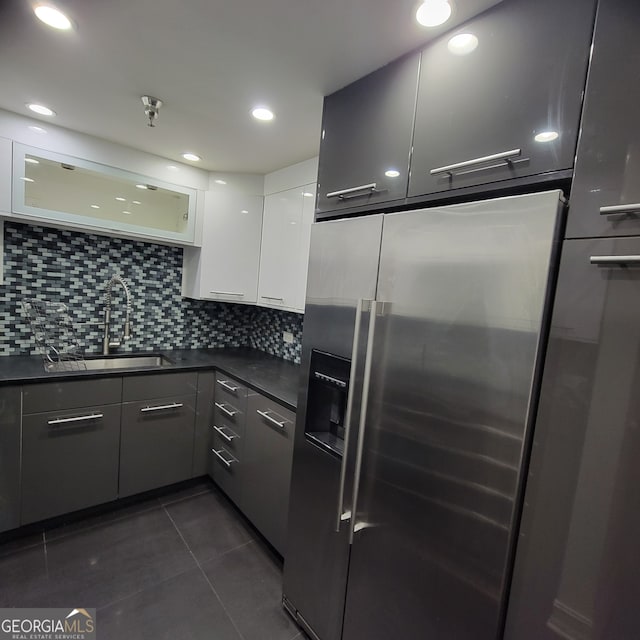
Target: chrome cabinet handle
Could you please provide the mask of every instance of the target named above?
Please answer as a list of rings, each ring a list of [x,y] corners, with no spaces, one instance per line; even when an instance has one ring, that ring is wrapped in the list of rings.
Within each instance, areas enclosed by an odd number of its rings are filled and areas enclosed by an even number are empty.
[[[213,425],[213,427],[221,436],[227,440],[227,442],[232,442],[233,439],[239,437],[235,434],[236,433],[230,432],[234,434],[230,436],[225,433],[224,433],[223,429],[227,428],[225,427],[219,427],[215,425]]]
[[[246,295],[243,293],[232,292],[222,291],[211,291],[208,293],[212,294],[221,295],[234,296],[243,297]]]
[[[337,386],[341,388],[346,388],[348,384],[344,381],[339,379],[322,373],[315,370],[314,376],[318,379],[328,382]]]
[[[231,411],[222,403],[214,402],[215,406],[217,407],[224,413],[229,417],[233,417],[239,412],[237,411]]]
[[[280,428],[284,430],[286,426],[286,421],[280,422],[275,419],[269,415],[270,410],[262,412],[264,411],[257,410],[256,412],[261,416],[271,423]]]
[[[640,264],[640,255],[624,255],[616,256],[611,255],[607,256],[590,256],[590,263],[596,265],[604,265],[627,264]]]
[[[233,386],[229,385],[227,381],[220,380],[216,380],[216,382],[224,388],[228,390],[228,391],[235,392],[241,387],[238,386]]]
[[[518,148],[486,156],[468,160],[436,168],[430,170],[430,175],[436,175],[446,173],[451,175],[457,170],[497,160],[505,160],[507,165],[512,157],[519,157],[521,154],[521,149]]]
[[[372,193],[378,193],[377,186],[377,182],[367,184],[326,193],[326,198],[331,198],[338,197],[339,199],[343,199],[368,195]],[[358,193],[360,192],[366,192],[364,193]]]
[[[354,395],[354,385],[357,369],[357,359],[359,348],[361,319],[365,302],[363,299],[359,299],[356,308],[354,331],[349,378],[349,384],[344,424],[345,431],[344,440],[344,449],[341,464],[340,480],[339,487],[337,507],[337,515],[334,530],[339,533],[341,522],[350,520],[351,516],[351,511],[344,511],[344,497],[347,469],[347,460],[349,448]]]
[[[640,203],[636,203],[634,204],[613,205],[600,207],[599,211],[601,215],[626,214],[631,213],[640,213]]]
[[[103,418],[103,413],[95,413],[93,414],[73,417],[67,418],[60,418],[48,420],[48,425],[54,425],[84,421],[92,420],[97,419]]]
[[[369,332],[365,358],[363,382],[363,388],[359,426],[359,437],[356,455],[352,501],[352,516],[350,520],[349,539],[349,544],[353,543],[354,535],[357,525],[356,521],[357,513],[357,505],[362,464],[364,445],[365,430],[367,415],[367,409],[370,387],[373,353],[378,305],[378,301],[373,301],[371,311],[369,322]]]
[[[183,403],[172,403],[170,404],[154,406],[148,406],[140,409],[140,412],[144,413],[147,412],[152,412],[157,411],[168,410],[183,407]]]
[[[284,300],[283,297],[277,297],[261,295],[260,297],[263,299],[279,301],[283,301]]]
[[[225,459],[222,454],[223,452],[227,453],[224,449],[218,450],[213,449],[211,450],[229,469],[233,463],[237,462],[237,459],[233,458],[232,456],[230,460]]]

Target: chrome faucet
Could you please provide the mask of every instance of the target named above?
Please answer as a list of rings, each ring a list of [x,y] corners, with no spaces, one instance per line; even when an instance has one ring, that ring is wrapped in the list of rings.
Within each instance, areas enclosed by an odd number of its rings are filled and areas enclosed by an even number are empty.
[[[125,341],[131,339],[131,324],[130,320],[131,308],[131,299],[129,287],[126,281],[119,274],[114,274],[107,283],[107,290],[105,296],[105,311],[104,326],[103,349],[103,355],[108,355],[111,348],[117,348]],[[121,284],[124,289],[126,296],[126,311],[123,335],[119,340],[109,340],[111,313],[112,292],[113,286],[117,283]]]

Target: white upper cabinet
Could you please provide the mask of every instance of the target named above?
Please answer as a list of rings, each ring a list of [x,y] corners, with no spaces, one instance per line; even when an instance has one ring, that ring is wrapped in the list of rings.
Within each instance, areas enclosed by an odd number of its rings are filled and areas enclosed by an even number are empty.
[[[0,213],[9,213],[11,210],[11,184],[12,152],[12,142],[8,139],[0,137]]]
[[[258,291],[258,304],[290,311],[303,312],[305,298],[309,248],[310,227],[313,221],[315,194],[315,183],[267,195],[265,200],[260,265],[260,275]]]
[[[263,200],[262,196],[222,187],[206,192],[204,211],[201,249],[185,249],[184,262],[184,294],[190,297],[241,303],[255,303],[257,299]]]

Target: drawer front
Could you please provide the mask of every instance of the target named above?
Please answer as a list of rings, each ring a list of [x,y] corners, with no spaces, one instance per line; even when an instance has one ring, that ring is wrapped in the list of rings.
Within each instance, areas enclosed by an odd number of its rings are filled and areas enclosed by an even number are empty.
[[[117,499],[120,432],[120,405],[105,405],[79,409],[27,415],[23,417],[22,454],[22,506],[21,525]]]
[[[161,400],[124,403],[122,409],[122,437],[120,461],[120,478],[119,495],[123,497],[181,481],[191,477],[194,434],[196,395],[168,397]]]
[[[28,414],[120,403],[122,395],[122,377],[110,377],[106,378],[42,383],[23,386],[23,413]]]
[[[216,372],[215,381],[215,395],[216,401],[223,403],[227,402],[245,411],[246,407],[246,401],[248,390],[246,386],[234,379],[219,372]]]
[[[246,415],[244,411],[227,402],[220,402],[216,400],[213,406],[213,422],[219,426],[225,425],[229,427],[239,435],[243,436],[245,427]]]
[[[217,435],[212,436],[212,444],[210,452],[210,475],[216,483],[230,499],[234,501],[239,508],[243,509],[242,472],[242,468],[240,463],[232,452],[222,443]]]
[[[163,398],[175,396],[184,396],[197,393],[197,372],[183,372],[179,373],[170,373],[148,374],[123,378],[123,402],[143,400],[151,400],[155,398]]]
[[[238,461],[242,460],[243,437],[234,428],[222,423],[216,423],[215,420],[211,426],[210,438],[211,446],[213,447],[220,445],[230,452]]]

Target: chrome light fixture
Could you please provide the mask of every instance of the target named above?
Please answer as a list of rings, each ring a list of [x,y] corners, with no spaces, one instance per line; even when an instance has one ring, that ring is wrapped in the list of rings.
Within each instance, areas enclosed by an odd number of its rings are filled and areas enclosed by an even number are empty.
[[[141,100],[145,108],[145,114],[148,118],[148,127],[155,127],[155,121],[158,117],[158,113],[160,108],[163,104],[162,100],[148,95],[141,96]]]

